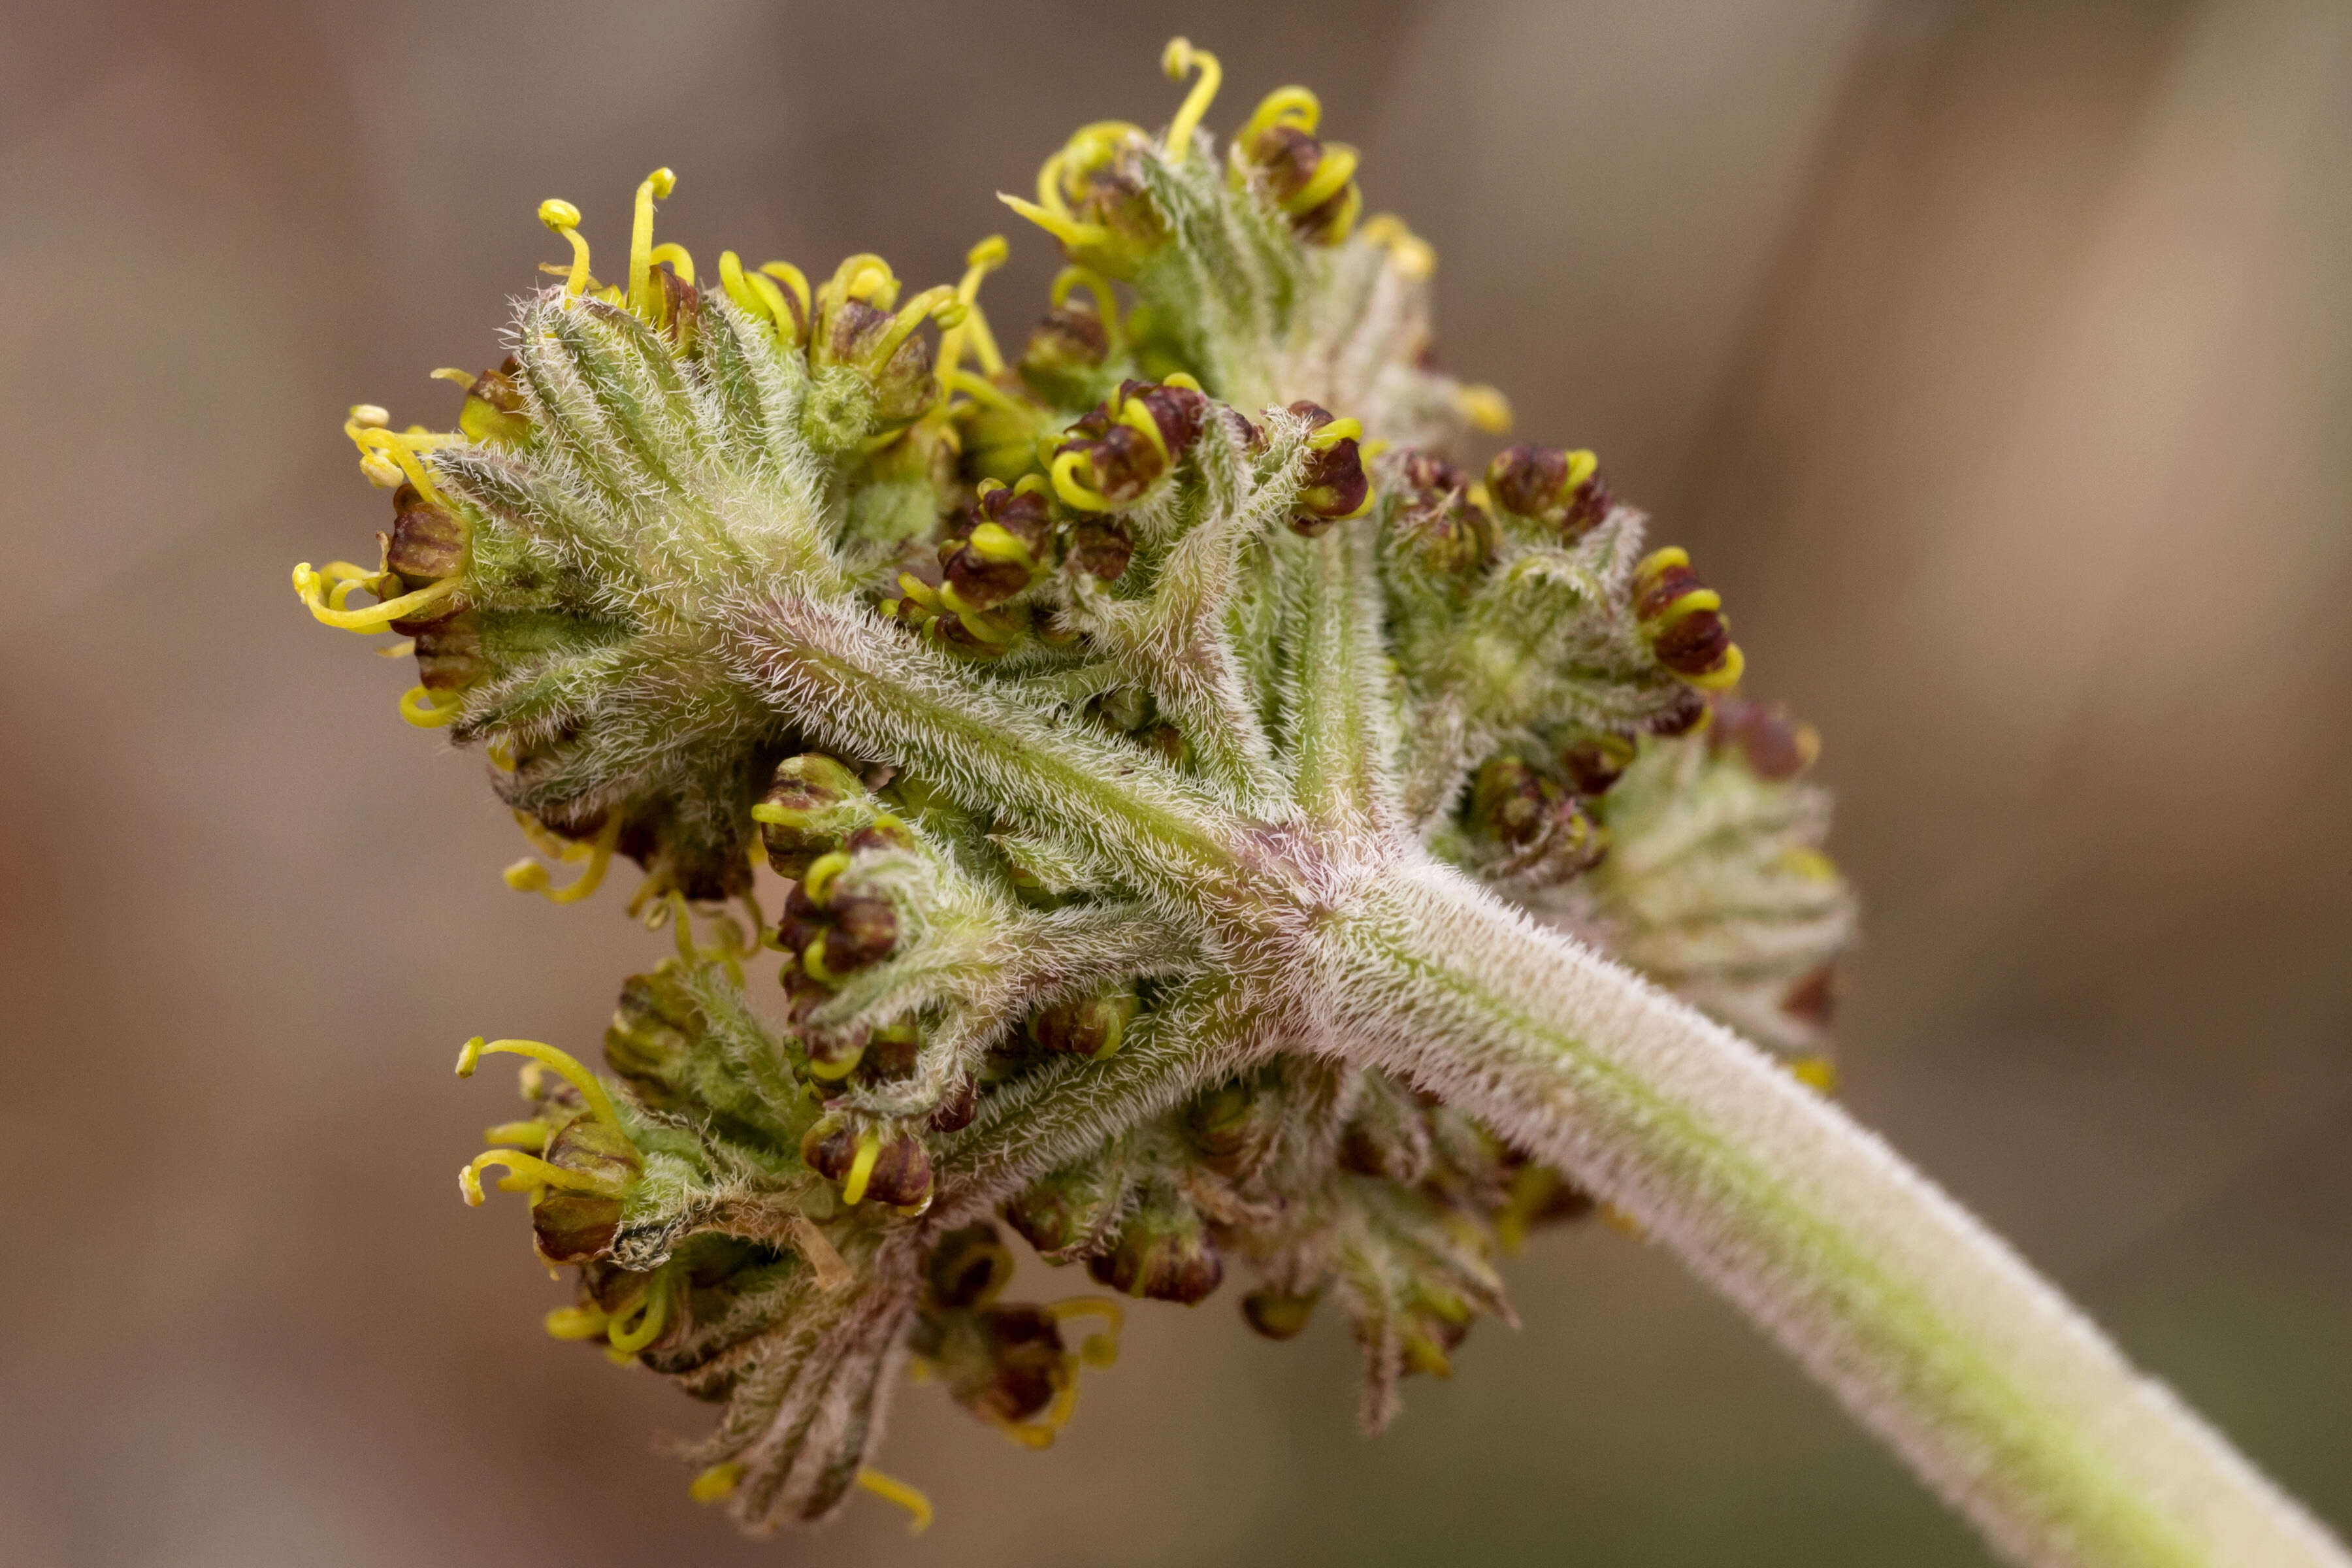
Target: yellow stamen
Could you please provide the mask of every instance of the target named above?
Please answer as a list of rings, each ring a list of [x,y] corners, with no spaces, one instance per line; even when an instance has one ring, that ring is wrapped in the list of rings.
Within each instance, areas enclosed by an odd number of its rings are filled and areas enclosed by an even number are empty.
[[[1121,403],[1118,416],[1118,422],[1136,430],[1149,440],[1164,464],[1173,461],[1164,437],[1148,405],[1139,398],[1130,398]]]
[[[1737,643],[1727,647],[1724,664],[1717,670],[1702,675],[1683,677],[1686,683],[1700,689],[1712,691],[1727,690],[1738,684],[1744,674],[1744,654]]]
[[[836,850],[816,858],[803,877],[803,892],[812,902],[823,905],[834,879],[849,867],[852,858],[846,852]]]
[[[976,639],[994,647],[1009,647],[1017,635],[1017,628],[1002,616],[978,614],[966,610],[958,610],[957,618],[965,630]]]
[[[856,1146],[852,1164],[841,1190],[842,1202],[847,1206],[855,1206],[862,1201],[879,1154],[882,1140],[878,1130],[869,1129],[860,1139]]]
[[[972,247],[967,255],[967,269],[955,290],[955,297],[965,311],[963,319],[946,331],[941,340],[937,372],[942,383],[959,368],[965,342],[971,342],[977,353],[981,342],[985,340],[988,351],[981,355],[984,373],[994,375],[1002,367],[1001,356],[992,366],[988,361],[996,353],[992,338],[988,334],[984,321],[976,320],[976,300],[982,281],[991,272],[1003,266],[1009,256],[1009,246],[1002,235],[992,235]]]
[[[1507,396],[1495,387],[1484,384],[1457,386],[1454,395],[1456,405],[1472,427],[1485,434],[1501,435],[1509,433],[1514,420],[1513,409]]]
[[[1394,214],[1382,213],[1364,221],[1360,231],[1364,239],[1386,248],[1399,274],[1410,281],[1420,281],[1433,275],[1437,263],[1434,249]]]
[[[502,1039],[487,1042],[478,1035],[465,1043],[457,1064],[457,1077],[470,1078],[483,1055],[495,1054],[514,1054],[551,1068],[583,1094],[591,1113],[614,1127],[620,1125],[614,1102],[603,1083],[572,1055],[541,1042],[519,1039]]]
[[[612,1318],[607,1331],[608,1342],[614,1351],[632,1355],[654,1342],[667,1323],[673,1292],[670,1271],[666,1268],[656,1275],[644,1295],[637,1301]]]
[[[824,1060],[811,1057],[809,1063],[809,1070],[812,1077],[825,1081],[837,1081],[847,1077],[861,1061],[864,1047],[861,1046],[845,1057],[837,1059]]]
[[[320,624],[367,635],[385,629],[392,621],[409,618],[463,590],[462,577],[445,578],[417,590],[382,600],[379,604],[357,610],[340,607],[343,599],[354,588],[365,586],[372,592],[383,578],[378,574],[366,574],[346,563],[331,563],[325,574],[314,570],[306,561],[295,567],[292,579],[295,591]],[[325,589],[326,574],[341,576],[334,589],[335,602],[331,607]]]
[[[873,365],[884,365],[927,316],[937,320],[944,329],[961,324],[968,311],[953,289],[945,286],[936,286],[919,294],[899,310],[888,328],[867,353]]]
[[[981,523],[973,529],[966,542],[973,553],[987,561],[1015,563],[1034,572],[1037,563],[1026,543],[994,521]]]
[[[856,1484],[862,1489],[905,1510],[909,1515],[908,1534],[919,1534],[929,1528],[934,1518],[934,1509],[924,1493],[909,1484],[868,1467],[861,1467],[856,1475]]]
[[[1050,473],[1055,489],[1065,502],[1082,510],[1107,511],[1116,510],[1113,503],[1098,490],[1077,477],[1078,468],[1084,465],[1089,477],[1093,471],[1089,455],[1077,449],[1060,453],[1054,460]]]
[[[696,1502],[707,1505],[725,1500],[737,1489],[747,1468],[740,1462],[730,1461],[712,1465],[698,1473],[689,1485],[689,1497]]]
[[[620,816],[612,813],[593,841],[586,847],[588,865],[580,877],[562,888],[553,887],[546,866],[530,858],[516,862],[505,869],[501,877],[509,887],[518,891],[537,892],[554,904],[566,905],[583,900],[597,890],[608,867],[619,837]],[[562,858],[567,860],[578,859],[577,845],[567,847]]]
[[[592,1304],[554,1309],[543,1318],[543,1328],[550,1337],[565,1342],[580,1342],[603,1337],[611,1321],[601,1309]]]
[[[414,638],[404,638],[378,647],[374,650],[378,657],[392,658],[404,658],[414,653],[416,646]]]
[[[626,296],[627,307],[643,319],[658,323],[661,305],[653,294],[650,282],[655,202],[670,195],[675,185],[675,174],[666,167],[656,170],[640,184],[635,197]]]
[[[1779,863],[1784,868],[1807,880],[1825,884],[1837,881],[1839,875],[1835,862],[1821,850],[1806,847],[1793,847],[1780,853]]]
[[[1058,213],[1022,198],[1000,192],[997,198],[1020,216],[1052,235],[1072,251],[1080,251],[1099,247],[1109,237],[1109,230],[1102,225],[1081,222],[1069,216],[1066,211]]]
[[[895,308],[899,284],[887,260],[876,253],[857,253],[843,259],[830,281],[818,293],[835,308],[846,300],[856,300],[884,311]]]
[[[486,1201],[479,1182],[480,1171],[495,1166],[508,1170],[529,1184],[615,1197],[621,1196],[626,1188],[617,1180],[600,1173],[563,1169],[530,1154],[512,1150],[492,1149],[477,1156],[460,1170],[461,1193],[469,1206],[479,1206]]]
[[[1004,390],[966,371],[954,370],[940,374],[941,383],[950,390],[963,393],[978,401],[1015,415],[1026,416],[1032,412],[1031,408]],[[978,319],[977,314],[967,321],[967,327]],[[997,368],[1003,368],[1000,358]]]
[[[1838,1073],[1834,1062],[1823,1056],[1809,1056],[1789,1061],[1786,1065],[1790,1074],[1807,1087],[1826,1097],[1834,1094],[1838,1085]]]
[[[1197,378],[1186,372],[1177,371],[1169,374],[1163,378],[1162,384],[1196,392],[1206,391]]]
[[[1189,156],[1199,124],[1222,84],[1222,68],[1215,55],[1194,47],[1184,37],[1171,38],[1162,54],[1162,69],[1170,79],[1181,80],[1189,69],[1199,72],[1193,86],[1170,126],[1164,146],[1172,162],[1181,163]]]
[[[1056,1381],[1052,1404],[1032,1421],[1019,1423],[1002,1421],[992,1423],[1007,1436],[1023,1446],[1036,1451],[1050,1447],[1074,1415],[1077,1397],[1076,1379],[1065,1370]]]
[[[1106,1321],[1103,1331],[1091,1334],[1080,1344],[1076,1352],[1081,1363],[1099,1369],[1112,1365],[1118,1357],[1119,1334],[1123,1327],[1124,1309],[1120,1303],[1106,1297],[1082,1296],[1047,1304],[1043,1310],[1058,1323],[1083,1317],[1096,1317]]]
[[[1316,171],[1304,186],[1279,204],[1284,211],[1295,215],[1309,212],[1331,198],[1354,177],[1360,157],[1353,147],[1339,143],[1326,143]]]
[[[813,309],[811,289],[804,274],[790,262],[772,261],[761,265],[753,281],[758,288],[757,277],[764,277],[790,290],[799,308],[798,317],[789,330],[794,341],[798,341],[800,331],[799,322],[809,319]],[[778,317],[779,331],[786,331],[786,316]]]
[[[1328,452],[1344,439],[1360,440],[1363,433],[1360,421],[1353,417],[1336,418],[1308,434],[1307,444],[1315,450]]]
[[[1263,99],[1233,142],[1236,150],[1246,148],[1259,136],[1278,124],[1289,124],[1304,133],[1313,134],[1319,123],[1320,109],[1319,99],[1308,89],[1292,84],[1276,89]]]
[[[513,1144],[533,1152],[542,1152],[553,1131],[552,1127],[544,1120],[534,1119],[498,1124],[484,1130],[484,1142],[494,1144]]]
[[[655,247],[650,255],[650,260],[656,267],[667,262],[681,282],[690,286],[696,282],[695,267],[691,257],[685,247],[673,242]]]
[[[589,244],[578,230],[583,217],[578,208],[566,201],[551,198],[541,203],[537,214],[544,225],[568,240],[572,251],[572,262],[568,273],[565,292],[568,298],[575,300],[581,297],[592,281]]]
[[[404,721],[417,728],[441,728],[452,722],[461,704],[454,697],[446,706],[438,703],[431,691],[421,684],[406,689],[399,700],[398,711]]]

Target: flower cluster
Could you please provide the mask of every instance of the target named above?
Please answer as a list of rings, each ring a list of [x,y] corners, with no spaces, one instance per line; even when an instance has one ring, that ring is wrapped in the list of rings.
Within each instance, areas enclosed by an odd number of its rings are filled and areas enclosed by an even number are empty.
[[[1592,1209],[1576,1184],[1432,1084],[1349,1057],[1284,997],[1285,934],[1383,866],[1445,867],[1639,967],[1825,1082],[1825,1026],[1852,900],[1826,858],[1811,731],[1732,693],[1745,667],[1717,595],[1606,486],[1591,453],[1516,445],[1474,473],[1463,447],[1508,422],[1501,397],[1436,369],[1428,348],[1432,248],[1390,216],[1362,218],[1358,154],[1321,138],[1315,95],[1286,87],[1253,113],[1220,161],[1201,125],[1220,72],[1181,39],[1166,65],[1195,88],[1166,132],[1091,124],[1047,161],[1023,212],[1070,261],[1017,357],[1001,351],[978,293],[1007,247],[983,241],[961,282],[908,293],[881,258],[853,255],[824,279],[725,253],[708,284],[683,247],[653,241],[667,170],[640,186],[624,280],[599,283],[576,207],[540,209],[572,252],[560,282],[522,302],[496,369],[465,374],[456,432],[395,431],[383,409],[354,408],[346,429],[394,506],[376,566],[298,567],[296,590],[322,623],[405,638],[419,671],[401,714],[486,751],[493,784],[540,851],[507,879],[562,902],[589,897],[618,858],[644,869],[631,911],[669,927],[676,952],[623,986],[599,1074],[550,1045],[472,1041],[458,1064],[519,1053],[528,1114],[494,1129],[463,1180],[525,1194],[539,1256],[578,1273],[549,1331],[655,1369],[722,1409],[692,1489],[755,1527],[828,1514],[858,1486],[929,1513],[919,1494],[867,1464],[882,1400],[911,1361],[982,1421],[1034,1446],[1068,1422],[1082,1370],[1109,1361],[1122,1297],[1200,1303],[1234,1274],[1249,1326],[1287,1339],[1330,1297],[1364,1350],[1366,1425],[1390,1420],[1402,1376],[1444,1373],[1475,1319],[1507,1315],[1497,1266],[1537,1226]],[[1097,1289],[1045,1304],[1003,1299],[1014,1266],[999,1222],[1050,1264],[1081,1264]]]

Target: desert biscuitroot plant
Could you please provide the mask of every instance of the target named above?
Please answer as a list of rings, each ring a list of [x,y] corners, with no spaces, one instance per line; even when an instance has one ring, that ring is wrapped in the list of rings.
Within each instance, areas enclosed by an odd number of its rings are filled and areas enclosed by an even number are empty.
[[[1391,216],[1360,218],[1356,153],[1320,138],[1312,93],[1276,91],[1219,153],[1200,125],[1219,66],[1179,39],[1164,63],[1193,88],[1166,131],[1090,124],[1047,161],[1020,213],[1057,239],[1070,262],[1016,360],[1002,353],[974,298],[1004,242],[976,246],[962,282],[910,295],[877,256],[851,256],[824,280],[721,255],[715,286],[651,229],[667,170],[639,188],[625,279],[600,282],[570,204],[539,214],[572,247],[562,282],[520,303],[503,363],[462,383],[457,433],[400,432],[367,405],[346,426],[395,513],[376,565],[296,569],[296,590],[323,623],[411,638],[422,679],[400,710],[487,752],[495,786],[544,855],[506,875],[561,903],[586,897],[618,855],[644,868],[632,911],[670,925],[676,953],[624,984],[600,1077],[552,1046],[471,1040],[458,1063],[518,1053],[529,1107],[461,1174],[527,1194],[538,1253],[578,1270],[577,1299],[547,1323],[722,1406],[691,1489],[755,1528],[831,1514],[859,1484],[928,1513],[919,1493],[868,1466],[891,1385],[911,1359],[986,1423],[1041,1446],[1068,1419],[1080,1368],[1109,1359],[1120,1310],[1108,1296],[1012,1305],[998,1216],[1040,1253],[1124,1294],[1195,1303],[1244,1268],[1248,1323],[1282,1339],[1329,1294],[1363,1347],[1365,1424],[1389,1420],[1403,1373],[1442,1371],[1474,1317],[1507,1314],[1495,1264],[1532,1226],[1608,1205],[1725,1290],[2014,1559],[2067,1564],[2344,1563],[2340,1549],[1969,1217],[1827,1102],[1823,1030],[1853,907],[1827,858],[1810,730],[1735,693],[1744,665],[1715,593],[1605,487],[1590,453],[1511,447],[1475,480],[1447,460],[1461,437],[1507,421],[1501,396],[1432,368],[1425,313],[1433,250]],[[750,999],[751,963],[782,953],[772,1019]]]

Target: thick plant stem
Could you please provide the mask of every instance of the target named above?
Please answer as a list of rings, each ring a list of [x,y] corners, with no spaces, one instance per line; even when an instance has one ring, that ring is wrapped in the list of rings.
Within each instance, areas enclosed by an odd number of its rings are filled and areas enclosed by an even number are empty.
[[[1381,876],[1348,911],[1322,923],[1301,1009],[1325,1025],[1332,1051],[1395,1072],[1473,1110],[1624,1209],[1746,1310],[2010,1558],[2043,1566],[2347,1564],[2344,1550],[2162,1386],[2135,1371],[2101,1332],[1983,1226],[1837,1109],[1797,1084],[1754,1048],[1624,969],[1535,925],[1451,872],[1423,863]]]

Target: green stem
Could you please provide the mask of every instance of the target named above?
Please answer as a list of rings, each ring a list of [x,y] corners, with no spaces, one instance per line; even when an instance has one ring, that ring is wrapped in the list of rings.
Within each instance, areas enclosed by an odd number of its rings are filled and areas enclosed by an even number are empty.
[[[1629,1213],[1738,1303],[2007,1554],[2022,1563],[2108,1568],[2347,1563],[2341,1548],[2161,1386],[2137,1373],[2105,1338],[2000,1240],[1871,1135],[1732,1035],[1618,966],[1535,926],[1452,873],[1422,864],[1390,875],[1354,910],[1320,931],[1305,1005],[1328,1028],[1330,1049],[1407,1078],[1472,1110]]]

